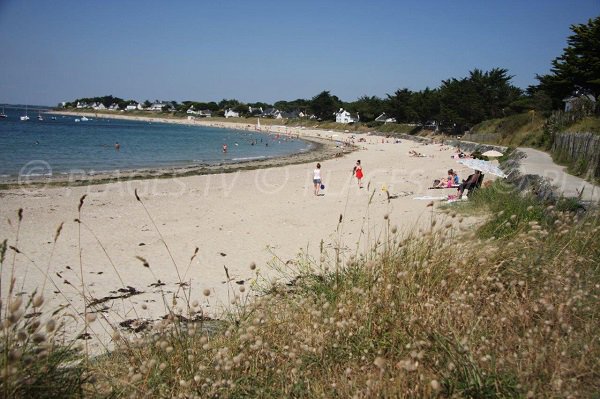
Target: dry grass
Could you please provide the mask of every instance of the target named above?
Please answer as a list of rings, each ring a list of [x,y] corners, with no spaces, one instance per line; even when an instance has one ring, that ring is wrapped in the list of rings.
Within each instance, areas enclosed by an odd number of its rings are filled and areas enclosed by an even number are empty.
[[[597,341],[599,233],[597,213],[581,218],[553,209],[545,209],[554,221],[547,229],[533,219],[514,227],[519,231],[507,240],[477,240],[473,235],[454,238],[461,216],[449,214],[448,221],[430,231],[401,240],[392,232],[379,250],[348,262],[341,269],[311,273],[318,266],[303,259],[294,266],[297,277],[292,286],[271,286],[268,296],[259,297],[221,335],[209,336],[192,327],[183,334],[175,334],[176,323],[165,322],[134,349],[115,350],[97,369],[99,379],[113,382],[110,388],[119,395],[223,397],[452,397],[561,396],[585,397],[597,392],[600,348]]]
[[[600,346],[598,342],[600,227],[598,211],[580,214],[552,206],[532,204],[526,199],[524,204],[505,204],[504,214],[490,219],[480,230],[502,226],[503,234],[464,233],[460,214],[448,209],[445,222],[432,223],[431,229],[400,238],[392,216],[386,216],[387,227],[370,252],[339,262],[339,254],[323,252],[319,261],[300,256],[294,264],[279,265],[294,280],[251,290],[231,287],[231,318],[220,333],[207,333],[202,322],[188,323],[175,311],[141,336],[130,338],[115,333],[115,350],[84,365],[90,380],[80,386],[88,397],[358,397],[591,397],[600,390]],[[3,374],[3,390],[23,374],[6,353],[24,348],[16,339],[21,330],[3,320],[4,369],[14,371],[8,380]],[[184,316],[188,318],[201,314],[197,299],[191,298]],[[503,193],[485,196],[484,188],[481,195],[493,206],[503,203]],[[8,320],[21,307],[9,306]],[[256,294],[252,303],[246,303],[243,298]],[[509,213],[518,207],[518,217]]]

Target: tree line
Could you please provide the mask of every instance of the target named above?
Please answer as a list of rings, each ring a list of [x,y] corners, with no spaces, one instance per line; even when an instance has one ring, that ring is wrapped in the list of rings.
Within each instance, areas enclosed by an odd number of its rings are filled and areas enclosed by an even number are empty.
[[[216,115],[222,115],[226,109],[232,109],[242,116],[254,116],[250,110],[273,108],[286,112],[301,112],[324,121],[335,119],[334,113],[341,108],[358,115],[362,123],[373,124],[376,118],[383,113],[388,117],[396,119],[397,123],[409,123],[424,124],[433,120],[445,130],[461,132],[484,120],[502,117],[531,110],[546,112],[563,107],[563,98],[576,90],[598,96],[600,88],[600,16],[583,24],[570,26],[573,34],[567,38],[567,45],[562,55],[553,60],[550,73],[535,76],[539,83],[523,90],[511,84],[512,77],[507,69],[495,68],[488,71],[477,69],[470,71],[466,77],[443,80],[438,88],[427,88],[417,91],[401,88],[383,98],[365,95],[352,102],[344,102],[326,89],[310,99],[298,99],[291,101],[278,101],[272,104],[262,102],[246,103],[233,99],[224,99],[218,102],[174,101],[165,101],[163,111],[183,115],[192,105],[195,110],[208,109]],[[90,103],[101,102],[106,107],[116,103],[121,110],[135,101],[110,96],[79,99],[67,104],[66,107],[74,107],[78,101]],[[152,103],[146,99],[144,106],[149,107]]]

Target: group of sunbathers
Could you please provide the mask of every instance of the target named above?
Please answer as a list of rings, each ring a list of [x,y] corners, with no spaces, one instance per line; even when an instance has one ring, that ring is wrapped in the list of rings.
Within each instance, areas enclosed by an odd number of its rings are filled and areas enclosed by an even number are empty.
[[[446,179],[442,178],[434,180],[433,185],[431,188],[455,188],[459,186],[460,182],[460,180],[457,174],[453,169],[449,169],[448,174]]]
[[[435,179],[431,188],[431,189],[452,188],[456,188],[458,191],[456,198],[461,199],[465,189],[470,190],[477,188],[481,184],[481,180],[483,180],[483,176],[480,171],[476,170],[474,174],[468,176],[467,179],[461,182],[456,172],[451,169],[448,171],[448,175],[446,179]]]

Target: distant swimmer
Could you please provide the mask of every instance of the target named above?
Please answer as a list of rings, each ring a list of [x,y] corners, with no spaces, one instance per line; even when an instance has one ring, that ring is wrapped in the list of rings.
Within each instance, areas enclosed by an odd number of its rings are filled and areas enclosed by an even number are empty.
[[[223,145],[222,149],[223,153],[227,153],[227,148],[228,150],[227,144],[223,144]]]
[[[115,142],[115,143],[114,147],[116,151],[119,151],[120,150],[120,146],[119,142]]]
[[[39,145],[39,141],[36,140],[35,143],[35,145]]]

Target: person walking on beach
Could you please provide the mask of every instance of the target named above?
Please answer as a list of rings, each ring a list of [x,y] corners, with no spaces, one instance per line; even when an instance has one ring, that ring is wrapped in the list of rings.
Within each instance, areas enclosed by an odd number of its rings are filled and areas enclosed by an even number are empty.
[[[356,165],[355,165],[353,170],[353,174],[357,179],[359,188],[363,188],[362,183],[363,174],[362,170],[361,161],[359,160],[357,160]]]
[[[316,167],[313,172],[314,193],[317,197],[319,194],[321,183],[321,169],[320,171],[321,166],[320,163],[317,163]]]

